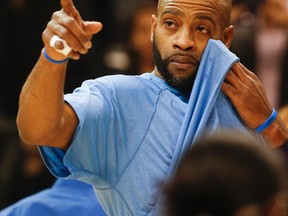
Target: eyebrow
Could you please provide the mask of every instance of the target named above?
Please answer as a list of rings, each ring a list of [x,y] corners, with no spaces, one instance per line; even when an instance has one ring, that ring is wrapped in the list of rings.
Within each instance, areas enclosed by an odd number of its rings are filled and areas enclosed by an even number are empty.
[[[205,20],[209,20],[213,25],[214,29],[216,25],[216,24],[212,17],[208,16],[204,14],[200,14],[196,15],[195,19]],[[184,16],[184,13],[180,11],[171,9],[168,9],[166,10],[159,15],[162,16],[166,14],[172,14],[178,16]]]
[[[184,15],[183,12],[176,10],[170,9],[168,9],[166,10],[159,15],[162,16],[166,14],[172,14],[178,16],[182,15],[180,16]]]
[[[196,19],[205,20],[209,20],[213,25],[215,29],[216,24],[212,17],[202,14],[198,14],[200,15],[196,15]]]

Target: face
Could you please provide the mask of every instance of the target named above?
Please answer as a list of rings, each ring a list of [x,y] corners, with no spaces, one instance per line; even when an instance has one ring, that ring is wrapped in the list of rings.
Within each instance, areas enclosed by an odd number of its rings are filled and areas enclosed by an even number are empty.
[[[209,39],[219,39],[229,46],[233,35],[233,27],[227,27],[228,25],[224,18],[224,7],[218,3],[227,0],[160,0],[158,7],[158,17],[152,15],[152,32],[151,37],[153,45],[153,50],[156,67],[155,71],[156,75],[163,78],[172,86],[184,90],[191,90],[202,55]]]

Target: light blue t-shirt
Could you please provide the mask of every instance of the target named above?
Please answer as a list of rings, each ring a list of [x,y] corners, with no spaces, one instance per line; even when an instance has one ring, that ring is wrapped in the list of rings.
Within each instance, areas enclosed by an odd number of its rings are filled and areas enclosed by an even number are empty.
[[[96,80],[87,81],[71,95],[66,95],[65,99],[75,110],[80,121],[73,143],[65,155],[63,162],[69,173],[69,178],[82,180],[93,185],[102,204],[108,215],[146,215],[155,204],[159,193],[159,187],[166,176],[170,164],[178,134],[184,116],[187,102],[178,92],[170,87],[162,80],[152,74],[145,74],[140,76],[125,76],[121,75],[104,77]],[[59,176],[63,176],[63,172],[58,173],[58,163],[56,167],[49,166],[53,173]],[[55,148],[41,147],[41,151],[45,158],[46,152]],[[51,162],[46,160],[47,165]]]
[[[179,91],[170,87],[166,82],[152,74],[148,73],[138,76],[113,75],[86,81],[71,94],[65,95],[65,100],[73,107],[80,121],[71,146],[66,153],[58,149],[49,147],[40,147],[41,153],[46,164],[54,175],[71,179],[77,179],[92,184],[99,200],[108,215],[123,215],[127,216],[158,215],[161,186],[172,173],[180,157],[191,145],[194,140],[202,134],[218,131],[220,127],[246,129],[229,100],[220,90],[221,84],[228,70],[238,58],[230,53],[221,42],[210,40],[202,57],[207,60],[204,66],[201,62],[190,98],[183,97]]]

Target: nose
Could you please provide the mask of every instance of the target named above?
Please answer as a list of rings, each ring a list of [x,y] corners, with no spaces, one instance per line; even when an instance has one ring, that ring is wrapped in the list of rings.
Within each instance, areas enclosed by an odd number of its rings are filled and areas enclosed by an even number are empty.
[[[181,32],[180,30],[174,39],[173,42],[173,48],[177,48],[182,50],[185,51],[189,51],[194,50],[195,46],[195,41],[194,43],[193,37],[190,31],[188,30],[183,29]]]

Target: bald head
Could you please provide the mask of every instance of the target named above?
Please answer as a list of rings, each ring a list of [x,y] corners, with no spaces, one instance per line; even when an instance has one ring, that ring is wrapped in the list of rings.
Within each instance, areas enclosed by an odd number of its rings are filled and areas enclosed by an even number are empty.
[[[230,25],[231,12],[232,6],[232,1],[230,0],[216,0],[214,1],[218,2],[221,9],[223,13],[218,15],[222,16],[222,19],[224,27],[226,27]]]
[[[230,21],[232,5],[232,0],[200,0],[202,1],[206,1],[214,5],[218,8],[219,8],[219,15],[221,22],[222,27],[225,28],[230,25]],[[175,1],[173,0],[158,0],[158,2],[157,13],[159,14],[161,10],[164,6],[166,4]],[[198,0],[191,0],[191,2],[196,1]]]

